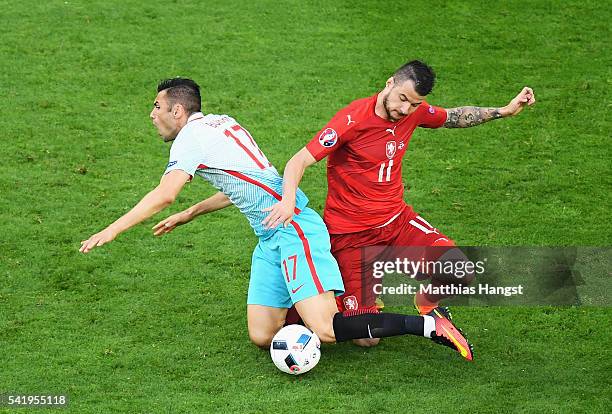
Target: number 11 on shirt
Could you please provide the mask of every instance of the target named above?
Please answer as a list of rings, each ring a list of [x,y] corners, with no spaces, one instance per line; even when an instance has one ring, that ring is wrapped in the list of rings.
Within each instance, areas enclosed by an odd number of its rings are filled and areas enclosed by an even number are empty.
[[[378,182],[389,181],[390,181],[391,174],[391,170],[393,165],[393,159],[390,159],[387,167],[387,163],[383,162],[380,166],[378,177]],[[386,168],[386,176],[384,180],[383,181],[383,176],[385,176],[385,166]]]

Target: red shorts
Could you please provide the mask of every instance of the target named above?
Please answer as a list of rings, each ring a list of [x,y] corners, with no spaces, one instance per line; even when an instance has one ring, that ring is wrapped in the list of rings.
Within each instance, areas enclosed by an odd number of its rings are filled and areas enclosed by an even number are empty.
[[[362,309],[376,310],[376,298],[373,287],[375,280],[371,274],[366,274],[364,269],[372,268],[366,264],[376,260],[384,260],[385,247],[394,246],[455,246],[454,242],[431,225],[408,207],[390,223],[385,226],[354,233],[344,234],[331,234],[331,241],[332,253],[339,265],[345,288],[345,294],[336,298],[339,311]],[[374,247],[364,251],[364,247]]]

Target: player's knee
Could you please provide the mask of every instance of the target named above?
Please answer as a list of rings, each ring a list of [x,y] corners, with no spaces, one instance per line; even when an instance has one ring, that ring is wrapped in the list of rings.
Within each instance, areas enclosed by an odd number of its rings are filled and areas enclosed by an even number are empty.
[[[250,339],[253,344],[263,349],[269,348],[273,338],[274,334],[266,332],[255,330],[249,329],[249,335]]]
[[[459,284],[464,285],[469,285],[473,280],[475,276],[475,274],[472,270],[472,272],[466,272],[466,273],[463,277],[459,279]]]
[[[453,264],[454,271],[452,283],[459,285],[469,285],[473,280],[475,275],[474,270],[474,263],[458,248],[452,248],[443,255],[439,260],[444,263],[448,262]]]
[[[362,339],[357,339],[353,340],[353,343],[358,346],[363,347],[373,347],[378,345],[380,341],[380,338],[366,338]]]
[[[457,279],[457,284],[462,285],[468,285],[474,280],[475,274],[473,267],[473,264],[466,256],[463,262],[464,268],[465,270],[455,275]]]
[[[333,343],[336,341],[331,318],[328,323],[323,321],[312,323],[309,327],[319,338],[323,343]]]

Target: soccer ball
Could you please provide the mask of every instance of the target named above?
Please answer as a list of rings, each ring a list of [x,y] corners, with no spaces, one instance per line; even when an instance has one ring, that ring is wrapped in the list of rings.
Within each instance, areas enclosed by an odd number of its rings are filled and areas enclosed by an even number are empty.
[[[279,331],[273,338],[270,348],[270,352],[272,360],[278,369],[288,374],[297,375],[305,373],[309,371],[316,366],[320,358],[320,341],[317,335],[304,326],[295,324],[286,326]]]

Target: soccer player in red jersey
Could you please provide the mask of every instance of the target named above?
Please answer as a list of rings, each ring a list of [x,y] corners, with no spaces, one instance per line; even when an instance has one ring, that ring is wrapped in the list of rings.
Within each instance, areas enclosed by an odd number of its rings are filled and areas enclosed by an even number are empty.
[[[354,101],[335,115],[321,131],[287,163],[284,173],[283,196],[281,201],[270,208],[264,224],[273,227],[283,223],[287,225],[293,216],[296,190],[306,168],[327,156],[328,193],[323,217],[331,236],[332,252],[339,264],[346,291],[338,300],[340,310],[360,310],[376,312],[375,298],[368,275],[364,275],[361,260],[363,248],[371,246],[440,246],[446,248],[443,256],[436,259],[459,261],[467,259],[450,238],[443,234],[415,212],[404,200],[404,188],[402,180],[402,160],[416,127],[431,128],[464,128],[476,126],[488,121],[517,115],[527,106],[535,104],[534,90],[526,86],[505,107],[487,108],[468,106],[447,109],[429,104],[426,100],[434,85],[435,75],[432,69],[421,61],[413,60],[400,67],[386,82],[385,89],[373,96]],[[415,297],[415,305],[420,314],[449,314],[437,304],[445,296],[419,293]],[[378,338],[355,340],[359,345],[368,346],[378,344]],[[455,283],[468,283],[473,275],[468,275]]]

